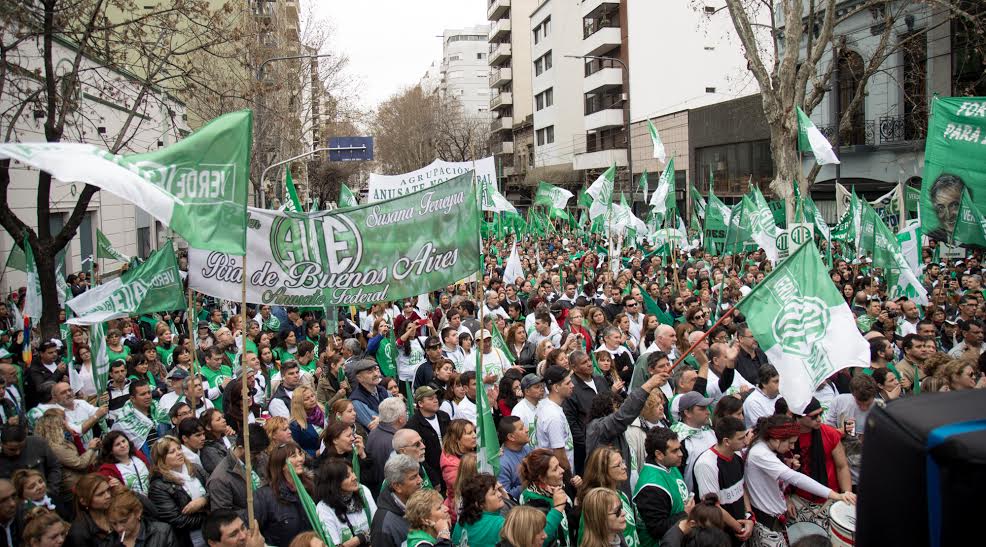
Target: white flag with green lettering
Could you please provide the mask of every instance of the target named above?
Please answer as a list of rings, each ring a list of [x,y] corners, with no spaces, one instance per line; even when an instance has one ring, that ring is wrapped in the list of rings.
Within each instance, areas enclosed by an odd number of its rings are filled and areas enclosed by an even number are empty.
[[[813,242],[806,242],[782,263],[737,304],[754,336],[780,374],[780,392],[793,412],[800,413],[810,401],[814,391],[825,379],[843,368],[869,366],[869,345],[857,329],[852,312],[829,276]]]

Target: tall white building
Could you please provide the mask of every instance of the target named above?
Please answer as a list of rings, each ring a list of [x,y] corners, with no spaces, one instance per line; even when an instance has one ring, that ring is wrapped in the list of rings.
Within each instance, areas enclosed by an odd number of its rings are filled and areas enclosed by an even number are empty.
[[[487,42],[490,25],[478,25],[469,28],[445,30],[443,34],[443,55],[439,88],[443,96],[457,98],[461,103],[464,116],[468,118],[480,118],[489,119],[490,100],[489,69],[487,60],[488,50]]]

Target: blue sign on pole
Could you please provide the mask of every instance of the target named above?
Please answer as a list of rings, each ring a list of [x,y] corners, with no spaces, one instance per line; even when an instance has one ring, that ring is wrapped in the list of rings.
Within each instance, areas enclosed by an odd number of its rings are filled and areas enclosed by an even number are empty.
[[[329,139],[329,157],[330,161],[368,161],[373,160],[373,137],[334,137]]]

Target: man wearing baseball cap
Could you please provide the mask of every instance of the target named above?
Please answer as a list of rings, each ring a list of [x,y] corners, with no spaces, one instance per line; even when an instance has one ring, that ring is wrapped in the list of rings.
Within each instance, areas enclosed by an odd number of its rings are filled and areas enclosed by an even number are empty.
[[[713,404],[713,399],[706,397],[702,394],[694,391],[690,391],[678,397],[681,420],[673,425],[671,429],[677,434],[682,446],[682,458],[684,465],[684,477],[686,484],[693,485],[693,467],[699,455],[716,444],[716,437],[710,426],[709,419],[710,415],[709,406]]]
[[[520,418],[529,434],[532,446],[536,446],[536,432],[534,427],[536,414],[539,407],[543,402],[545,393],[544,378],[535,374],[531,373],[525,375],[521,380],[521,387],[523,394],[523,398],[512,408],[511,415]]]

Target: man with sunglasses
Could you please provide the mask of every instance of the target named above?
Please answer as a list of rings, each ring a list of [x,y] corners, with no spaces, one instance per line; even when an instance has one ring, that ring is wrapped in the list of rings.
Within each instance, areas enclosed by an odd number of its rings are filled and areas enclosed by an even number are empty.
[[[737,372],[750,384],[756,384],[759,379],[759,368],[768,363],[768,358],[761,348],[748,327],[745,325],[738,329],[736,334],[739,350],[735,367]]]
[[[837,492],[852,493],[852,481],[849,463],[842,442],[842,433],[837,429],[822,422],[823,409],[819,401],[813,397],[802,411],[794,413],[800,430],[794,456],[800,459],[800,472]],[[828,520],[826,500],[801,489],[796,488],[789,500],[797,512],[793,522],[806,521],[820,522]]]
[[[442,345],[438,336],[429,336],[425,341],[425,356],[426,360],[418,366],[415,372],[412,386],[415,390],[420,387],[429,385],[434,377],[434,372],[445,358],[442,351]]]

